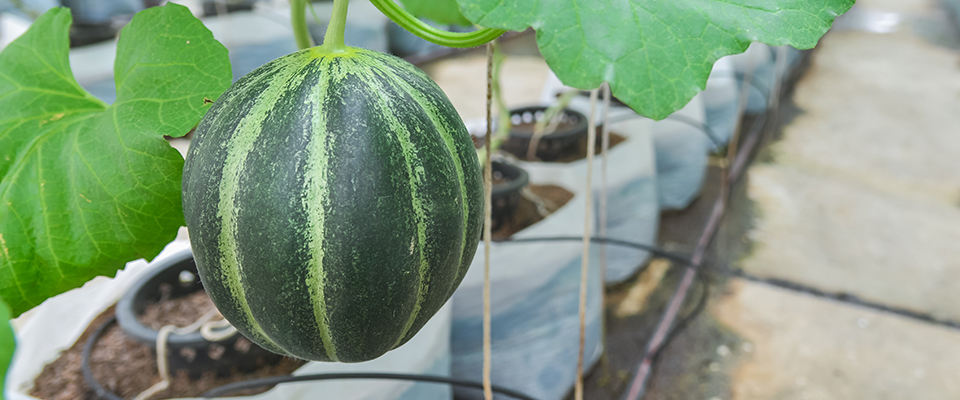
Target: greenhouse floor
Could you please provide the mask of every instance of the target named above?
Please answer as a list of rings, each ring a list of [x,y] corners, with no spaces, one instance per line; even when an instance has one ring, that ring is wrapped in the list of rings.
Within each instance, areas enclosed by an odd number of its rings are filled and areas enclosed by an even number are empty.
[[[841,400],[960,399],[960,26],[960,0],[858,0],[855,8],[841,18],[810,54],[802,74],[790,87],[745,174],[732,188],[728,209],[702,266],[709,290],[694,284],[680,312],[681,319],[691,315],[701,297],[707,304],[657,357],[643,400]],[[683,267],[655,257],[636,277],[606,290],[606,356],[586,374],[584,397],[589,400],[620,400],[684,272]],[[480,49],[437,60],[420,60],[419,64],[438,82],[471,128],[485,116],[485,80],[463,78],[486,76],[486,57]],[[502,44],[506,57],[501,83],[508,108],[540,103],[549,68],[539,56],[532,35],[518,35]],[[685,210],[662,213],[657,244],[668,252],[692,253],[720,193],[721,158],[713,157],[701,195]],[[233,61],[236,76],[296,47],[281,25],[262,31],[235,29],[225,22],[212,28],[229,33],[226,45],[249,50],[250,57]],[[102,44],[74,59],[76,77],[96,94],[113,92],[111,44]],[[745,118],[740,131],[749,131],[756,116]],[[172,144],[184,152],[189,141],[177,138]],[[383,23],[382,19],[368,19],[367,26]],[[355,8],[352,19],[365,20]]]
[[[858,0],[856,8],[837,22],[812,55],[809,66],[781,107],[778,127],[734,191],[731,206],[713,244],[706,266],[712,283],[707,310],[672,342],[657,362],[645,399],[764,400],[839,399],[960,399],[960,175],[960,35],[955,16],[936,0]],[[608,291],[608,358],[588,376],[586,399],[619,399],[682,272],[657,259],[638,278]],[[684,211],[662,215],[660,241],[666,249],[690,253],[714,202],[719,173],[715,167],[699,200]],[[689,311],[701,294],[695,287],[686,303]]]

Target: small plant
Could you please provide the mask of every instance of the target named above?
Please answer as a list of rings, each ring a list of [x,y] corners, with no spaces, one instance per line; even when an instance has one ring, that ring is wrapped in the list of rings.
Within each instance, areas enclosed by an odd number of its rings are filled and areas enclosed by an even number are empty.
[[[0,53],[0,295],[15,317],[55,295],[79,286],[97,275],[112,275],[129,260],[155,257],[184,223],[181,195],[183,159],[162,138],[182,136],[195,126],[231,83],[226,49],[183,7],[172,4],[139,12],[120,35],[115,73],[118,101],[107,106],[76,84],[69,66],[67,33],[72,18],[66,9],[52,9],[37,19],[29,31]],[[486,43],[508,30],[536,29],[539,48],[552,70],[569,86],[590,90],[608,81],[614,95],[640,114],[659,120],[685,105],[704,85],[714,62],[725,55],[743,52],[752,41],[810,49],[829,28],[834,18],[851,7],[854,0],[699,0],[598,2],[513,0],[403,0],[405,7],[442,22],[470,22],[484,28],[468,33],[446,33],[425,25],[390,0],[371,1],[400,26],[436,44],[468,48]],[[383,257],[402,256],[423,249],[425,230],[412,237],[392,225],[372,224],[371,229],[397,233]],[[397,105],[396,109],[378,109],[403,121],[414,111],[382,99],[386,92],[358,84],[351,95],[369,104]],[[309,49],[304,0],[293,0],[292,22],[299,46]],[[387,349],[402,342],[406,334],[353,345],[352,351],[374,356],[368,348]],[[435,244],[465,257],[477,239],[469,232],[462,241]],[[6,329],[0,333],[0,365],[6,366],[13,346],[12,334]],[[216,129],[247,123],[221,106]],[[297,148],[279,148],[270,156],[287,164],[297,159]],[[421,290],[419,278],[400,282],[408,293],[433,297],[433,292]],[[352,304],[345,294],[327,293],[323,298],[328,307]],[[416,168],[422,156],[413,150],[400,149],[409,163],[394,168]],[[339,13],[330,26],[343,26],[347,1],[335,0]],[[308,197],[276,197],[276,203],[315,201]],[[405,332],[424,322],[414,318],[403,321]],[[364,306],[342,312],[368,312],[377,300],[371,300]],[[344,163],[344,168],[368,168],[362,156],[357,163]],[[350,149],[338,148],[335,160],[350,158]],[[286,255],[293,258],[302,244],[290,243]],[[426,307],[418,297],[403,310]],[[329,50],[332,42],[298,54]],[[290,108],[289,113],[316,116],[302,109]],[[241,145],[232,141],[221,145],[227,151]],[[474,185],[466,174],[458,177],[463,185]],[[395,204],[398,213],[417,212]],[[466,208],[466,200],[452,196],[459,206]],[[311,251],[327,251],[318,241]],[[432,223],[417,216],[416,224]],[[185,202],[216,200],[188,198]],[[457,283],[444,277],[444,286]],[[359,253],[343,250],[342,257]],[[258,302],[280,301],[260,298]]]

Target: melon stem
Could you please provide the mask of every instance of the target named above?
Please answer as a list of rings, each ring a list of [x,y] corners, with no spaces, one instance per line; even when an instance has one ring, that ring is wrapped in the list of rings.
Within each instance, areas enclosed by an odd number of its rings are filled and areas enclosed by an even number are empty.
[[[347,12],[349,0],[334,0],[333,11],[329,21],[322,45],[318,48],[327,53],[337,53],[346,52],[347,48],[344,41],[344,36]],[[291,0],[291,23],[298,48],[303,49],[314,47],[307,25],[306,14],[306,8],[310,0]]]
[[[344,36],[349,0],[334,0],[333,11],[325,34],[323,44],[319,47],[329,53],[337,53],[344,52],[348,49],[344,41]]]

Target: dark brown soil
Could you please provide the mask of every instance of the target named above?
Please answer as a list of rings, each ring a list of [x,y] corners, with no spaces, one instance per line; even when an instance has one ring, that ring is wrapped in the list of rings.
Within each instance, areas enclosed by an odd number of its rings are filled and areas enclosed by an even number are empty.
[[[558,153],[547,156],[543,155],[544,148],[542,143],[538,152],[542,157],[548,158],[549,162],[567,163],[583,159],[586,157],[588,141],[586,136],[582,136],[578,141],[558,150],[545,150]],[[538,159],[532,160],[525,156],[529,145],[529,140],[512,137],[508,137],[502,145],[502,149],[505,149],[524,161],[542,161]],[[610,136],[610,149],[615,147],[626,140],[626,138],[611,131]],[[595,154],[598,155],[602,152],[601,141],[602,127],[598,127],[596,139]],[[550,136],[545,136],[544,139],[548,138]]]
[[[588,147],[588,142],[587,137],[582,137],[576,144],[572,151],[554,161],[555,162],[568,163],[586,158]],[[626,140],[626,138],[615,133],[611,132],[609,136],[610,143],[609,148],[612,149]],[[598,155],[602,152],[601,143],[601,137],[602,129],[598,127],[597,132],[597,138],[594,155]]]
[[[184,296],[169,300],[169,287],[160,286],[161,300],[147,306],[144,310],[143,314],[138,316],[141,323],[157,331],[166,325],[174,325],[180,327],[185,327],[193,323],[215,307],[209,296],[203,290]]]
[[[112,325],[97,342],[91,355],[91,370],[102,386],[123,398],[130,399],[160,381],[153,348],[128,339],[117,325]],[[83,346],[89,336],[115,313],[112,306],[95,319],[74,345],[63,353],[58,359],[44,367],[42,372],[35,380],[30,395],[45,400],[99,400],[94,392],[86,385],[81,371]],[[278,364],[265,366],[252,373],[243,373],[236,371],[225,377],[217,377],[215,371],[210,371],[196,380],[189,379],[183,370],[172,376],[170,388],[153,397],[155,399],[198,397],[207,390],[233,382],[266,377],[290,374],[306,362],[285,357]],[[197,297],[207,297],[204,291],[198,295],[181,298],[177,306],[169,307],[170,311],[179,309],[189,304],[204,304],[210,302]],[[239,395],[250,395],[263,392],[270,388],[262,388],[254,390],[235,392]],[[157,313],[156,321],[173,321],[179,319]],[[207,309],[191,312],[200,314],[183,325],[191,323],[204,313]],[[237,342],[238,346],[251,344],[245,338]],[[156,308],[166,308],[159,304]]]
[[[511,131],[522,134],[534,134],[536,124],[535,120],[530,122],[522,122],[519,124],[511,125]],[[577,125],[568,121],[559,122],[553,132],[566,132],[570,130]]]
[[[521,198],[516,211],[511,218],[507,219],[498,229],[492,232],[492,239],[496,241],[499,240],[505,240],[515,233],[545,218],[538,210],[536,203],[524,197]],[[534,185],[532,184],[527,186],[540,200],[548,212],[547,216],[560,208],[572,199],[574,194],[561,187],[553,185]]]

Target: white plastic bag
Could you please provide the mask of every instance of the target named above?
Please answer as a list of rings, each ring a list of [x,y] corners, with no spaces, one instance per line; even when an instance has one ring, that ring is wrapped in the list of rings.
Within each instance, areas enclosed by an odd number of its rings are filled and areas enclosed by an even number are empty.
[[[727,144],[733,135],[733,131],[737,122],[737,104],[739,99],[741,82],[736,76],[735,67],[730,57],[724,57],[716,62],[708,79],[703,95],[705,115],[705,120],[716,139],[720,143],[711,143],[714,151]]]
[[[653,121],[634,112],[628,107],[611,105],[609,120],[614,128],[627,132],[646,130],[652,135],[654,151],[649,157],[656,163],[656,188],[659,205],[663,209],[681,209],[686,207],[699,195],[706,172],[708,154],[714,143],[704,128],[706,122],[704,110],[704,94],[698,94],[683,108],[661,121]],[[564,86],[552,72],[547,79],[540,100],[550,103],[560,91],[577,90]],[[584,96],[572,99],[569,107],[586,115],[589,111],[589,102]],[[598,101],[596,124],[602,124],[602,108]],[[622,127],[628,122],[635,126],[626,129]],[[644,120],[649,125],[641,125]],[[638,153],[637,157],[646,156]]]
[[[28,394],[36,377],[41,373],[44,366],[58,358],[60,353],[73,345],[92,320],[120,298],[137,278],[148,266],[144,260],[138,260],[130,263],[112,279],[102,277],[92,280],[82,287],[52,298],[33,310],[17,326],[17,350],[6,380],[6,395],[8,400],[37,400]],[[421,330],[416,336],[403,346],[369,362],[351,364],[310,362],[295,371],[294,375],[323,373],[378,372],[439,375],[448,377],[450,369],[449,343],[451,307],[448,303]],[[343,400],[451,400],[451,388],[444,385],[385,380],[333,380],[329,381],[305,382],[280,385],[259,395],[244,397],[253,400],[283,399],[288,400],[303,400],[325,398]],[[178,241],[171,244],[157,257],[156,261],[189,247],[187,241]]]
[[[582,244],[575,241],[545,241],[514,243],[494,243],[491,252],[492,379],[494,384],[519,391],[541,400],[561,400],[574,384],[579,344],[579,296]],[[612,126],[614,131],[628,139],[610,151],[608,182],[608,237],[648,244],[655,243],[659,211],[657,200],[652,138],[648,120],[633,118]],[[482,365],[482,318],[483,248],[482,242],[470,270],[454,296],[452,339],[453,374],[456,378],[480,381]],[[529,173],[531,183],[560,185],[576,195],[571,201],[543,220],[515,234],[516,239],[544,237],[583,237],[587,167],[585,159],[570,163],[518,163]],[[602,351],[602,314],[599,254],[603,245],[593,243],[590,248],[590,257],[587,301],[585,363],[588,368],[598,359]],[[608,282],[622,280],[632,275],[649,257],[646,251],[606,244]],[[594,193],[593,234],[597,235],[598,196],[601,183],[600,161],[597,157],[594,165],[593,188]],[[466,399],[483,398],[478,390],[457,390],[457,395]]]

